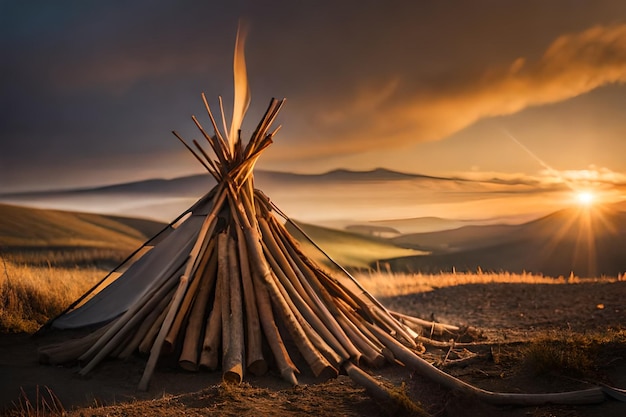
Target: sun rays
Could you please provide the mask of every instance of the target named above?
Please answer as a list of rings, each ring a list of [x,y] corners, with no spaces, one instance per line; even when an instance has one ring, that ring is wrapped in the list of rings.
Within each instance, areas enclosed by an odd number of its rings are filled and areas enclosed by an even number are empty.
[[[561,257],[571,259],[572,269],[578,276],[592,277],[597,275],[603,254],[618,231],[617,227],[614,223],[616,211],[610,205],[602,203],[594,193],[589,191],[575,193],[575,204],[570,208],[554,214],[562,217],[560,221],[547,223],[543,231],[546,237],[546,241],[541,251],[541,256],[548,262],[552,262]],[[558,227],[547,227],[551,226],[558,225]]]

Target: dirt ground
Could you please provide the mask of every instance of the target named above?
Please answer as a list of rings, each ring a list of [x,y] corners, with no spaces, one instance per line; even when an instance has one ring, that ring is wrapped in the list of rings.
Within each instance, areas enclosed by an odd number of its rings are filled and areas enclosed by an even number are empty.
[[[37,404],[37,391],[49,402],[46,386],[71,416],[179,416],[265,416],[386,416],[403,414],[393,405],[374,400],[360,387],[344,376],[328,381],[318,381],[305,371],[300,377],[301,385],[293,388],[274,374],[250,378],[240,387],[221,386],[221,373],[190,373],[161,366],[155,374],[148,392],[139,392],[136,387],[143,371],[144,360],[137,357],[125,362],[114,360],[103,363],[87,377],[79,377],[76,369],[37,364],[37,347],[51,342],[56,336],[0,335],[0,414],[14,414]],[[587,382],[598,381],[626,389],[626,345],[618,344],[603,352],[602,361],[594,365],[588,376],[572,377],[556,372],[540,375],[529,372],[520,362],[523,350],[540,335],[606,332],[610,329],[626,329],[626,282],[557,285],[525,284],[477,284],[442,288],[429,292],[380,300],[390,309],[412,315],[454,324],[465,324],[480,328],[484,337],[479,344],[468,349],[478,355],[459,366],[448,360],[445,370],[464,380],[489,390],[512,392],[543,392],[587,388]],[[381,380],[401,388],[431,416],[530,416],[535,417],[626,416],[626,404],[609,399],[601,404],[578,406],[506,407],[488,405],[458,394],[452,393],[400,366],[388,366],[370,372]],[[445,358],[447,351],[429,350],[429,358]]]

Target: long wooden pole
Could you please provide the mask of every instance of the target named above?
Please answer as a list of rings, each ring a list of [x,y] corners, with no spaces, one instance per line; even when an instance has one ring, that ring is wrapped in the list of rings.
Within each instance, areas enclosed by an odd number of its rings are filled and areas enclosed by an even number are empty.
[[[240,267],[242,282],[242,287],[245,306],[246,320],[246,366],[249,371],[255,375],[262,375],[266,373],[268,368],[267,362],[263,356],[261,327],[259,319],[258,310],[248,255],[242,228],[237,227],[237,241],[239,253]]]
[[[243,361],[244,347],[243,307],[241,292],[241,286],[239,266],[239,261],[237,257],[237,247],[233,237],[229,233],[227,242],[229,274],[230,298],[230,317],[229,324],[230,326],[228,348],[224,350],[223,361],[223,382],[239,384],[243,379],[244,373]]]
[[[205,244],[205,240],[209,231],[215,224],[216,220],[216,216],[221,207],[226,195],[225,190],[216,195],[214,205],[211,211],[207,216],[204,221],[195,244],[191,251],[187,261],[184,273],[180,278],[179,285],[159,333],[151,350],[149,358],[138,388],[143,391],[147,390],[149,382],[161,352],[164,340],[168,333],[187,289],[189,282],[189,276],[192,276],[197,262],[197,258],[200,251]]]
[[[215,251],[211,251],[210,259],[206,269],[203,270],[200,287],[196,298],[193,304],[183,342],[181,354],[179,358],[179,365],[184,369],[194,371],[198,369],[199,352],[199,348],[201,344],[201,338],[205,325],[205,314],[210,295],[215,283],[217,267],[217,255]]]
[[[217,274],[216,278],[214,302],[209,317],[206,322],[205,334],[202,346],[202,351],[200,357],[200,366],[214,372],[217,368],[219,363],[219,349],[221,345],[222,323],[221,300],[221,288],[224,277]]]
[[[598,403],[604,401],[604,394],[601,387],[595,387],[583,390],[559,393],[535,394],[509,393],[501,393],[485,390],[466,383],[438,369],[414,353],[376,326],[365,323],[394,354],[402,363],[434,382],[453,390],[475,396],[488,403],[504,405],[540,405],[549,403],[556,404],[585,404]]]

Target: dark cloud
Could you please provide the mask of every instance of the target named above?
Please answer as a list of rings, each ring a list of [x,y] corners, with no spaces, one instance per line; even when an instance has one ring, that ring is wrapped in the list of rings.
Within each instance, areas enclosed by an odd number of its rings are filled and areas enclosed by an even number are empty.
[[[0,153],[0,188],[18,187],[20,169],[50,177],[72,165],[67,161],[99,159],[99,167],[118,163],[117,155],[134,155],[146,165],[168,161],[154,161],[155,156],[181,150],[168,132],[174,128],[189,138],[197,137],[188,115],[203,112],[198,93],[205,91],[214,104],[216,95],[224,95],[229,115],[232,91],[232,52],[238,18],[245,17],[251,30],[246,49],[252,96],[251,118],[258,117],[272,96],[289,98],[280,121],[285,126],[269,158],[274,161],[299,160],[302,170],[312,158],[322,159],[443,138],[485,117],[513,113],[532,106],[564,100],[609,83],[622,81],[623,29],[626,3],[607,1],[550,1],[501,2],[492,0],[423,2],[357,0],[312,2],[276,1],[160,1],[133,0],[105,2],[63,1],[1,2],[0,14]]]
[[[378,85],[367,86],[338,102],[329,103],[314,113],[318,128],[316,134],[329,140],[319,141],[299,151],[308,154],[336,155],[392,146],[406,146],[416,142],[438,140],[464,128],[482,118],[516,113],[528,107],[561,101],[586,93],[596,88],[613,83],[626,82],[626,24],[605,27],[597,26],[581,32],[563,35],[554,40],[539,59],[534,62],[521,57],[502,68],[493,68],[469,78],[462,83],[452,80],[442,89],[421,88],[404,79],[393,77]]]

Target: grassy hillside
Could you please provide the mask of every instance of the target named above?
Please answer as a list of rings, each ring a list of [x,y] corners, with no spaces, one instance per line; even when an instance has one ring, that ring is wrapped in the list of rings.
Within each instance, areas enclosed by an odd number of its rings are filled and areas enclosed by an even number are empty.
[[[459,271],[475,271],[479,268],[491,271],[505,271],[521,273],[525,271],[553,276],[568,276],[572,271],[578,276],[591,277],[604,275],[613,276],[626,273],[626,213],[600,207],[593,209],[573,209],[563,210],[525,224],[513,226],[472,226],[450,231],[409,235],[394,239],[395,243],[433,250],[433,255],[425,257],[413,256],[388,260],[389,265],[394,271],[425,272],[450,271],[454,268]]]
[[[165,225],[153,221],[85,213],[80,213],[52,210],[45,210],[0,204],[0,252],[16,262],[34,264],[53,264],[58,266],[77,265],[99,265],[103,267],[112,267],[161,229]]]
[[[380,259],[389,258],[421,255],[425,252],[400,247],[383,239],[317,226],[302,223],[298,223],[308,236],[330,256],[344,267],[363,268],[368,268],[370,264],[374,263]],[[287,228],[292,235],[301,242],[303,249],[310,256],[320,263],[328,264],[328,260],[292,225],[287,224]]]
[[[142,220],[100,215],[87,213],[79,213],[51,210],[45,210],[0,204],[0,245],[11,247],[72,246],[103,247],[134,247],[146,240],[149,235],[158,231],[162,227],[160,223]]]

